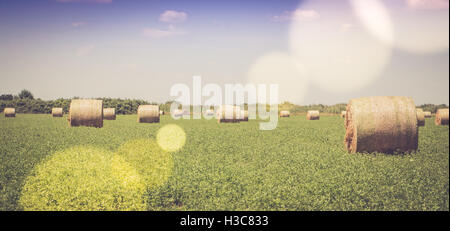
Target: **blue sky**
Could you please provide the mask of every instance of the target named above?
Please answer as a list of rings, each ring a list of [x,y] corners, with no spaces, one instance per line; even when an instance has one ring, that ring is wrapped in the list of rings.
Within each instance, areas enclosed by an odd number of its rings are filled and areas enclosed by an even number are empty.
[[[403,95],[412,96],[417,104],[426,103],[449,103],[448,0],[370,0],[375,6],[382,5],[379,11],[366,11],[372,7],[363,5],[357,8],[346,0],[326,1],[199,1],[89,0],[1,0],[0,8],[0,93],[16,93],[24,88],[31,90],[36,96],[45,99],[79,96],[84,97],[111,97],[134,98],[163,102],[170,99],[169,94],[170,87],[177,83],[191,84],[193,75],[201,75],[205,83],[223,84],[228,83],[269,82],[279,83],[283,93],[279,98],[301,104],[348,102],[350,98],[374,95]],[[279,76],[286,69],[284,63],[279,66],[259,65],[267,60],[273,60],[272,52],[286,54],[279,57],[296,60],[307,69],[306,73],[289,73]],[[384,14],[389,17],[383,25],[379,23]],[[339,61],[350,60],[335,66],[333,61]],[[358,16],[356,9],[362,9],[363,16]],[[264,73],[255,77],[251,73]],[[276,76],[263,76],[269,72]]]

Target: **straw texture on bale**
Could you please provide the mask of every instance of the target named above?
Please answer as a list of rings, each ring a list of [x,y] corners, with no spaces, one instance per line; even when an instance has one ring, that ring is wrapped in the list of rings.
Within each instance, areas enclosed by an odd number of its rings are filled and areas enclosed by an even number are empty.
[[[350,100],[347,106],[346,123],[346,132],[344,142],[349,153],[364,152],[381,152],[385,153],[402,152],[406,152],[416,150],[418,146],[418,132],[416,110],[414,102],[411,97],[391,96],[378,96]]]
[[[417,122],[417,126],[425,126],[425,117],[424,113],[422,109],[418,108],[419,109],[416,109]]]
[[[218,122],[221,123],[237,123],[241,121],[241,112],[240,107],[235,106],[231,105],[221,105],[217,113]]]
[[[448,108],[446,109],[438,109],[436,113],[435,122],[436,125],[449,125],[449,110]]]
[[[63,109],[61,108],[52,108],[52,112],[51,113],[53,117],[62,117],[63,115]]]
[[[320,115],[319,111],[313,111],[311,110],[307,112],[306,119],[309,120],[318,120],[320,119]]]
[[[424,111],[424,114],[425,118],[431,118],[432,117],[432,113],[429,111]]]
[[[248,122],[248,111],[246,110],[240,110],[240,117],[241,121],[245,121]]]
[[[344,118],[345,118],[346,114],[346,111],[341,111],[341,117]]]
[[[68,119],[70,126],[82,126],[95,127],[99,128],[103,127],[103,104],[102,100],[77,99],[71,100]]]
[[[280,117],[289,117],[290,116],[290,112],[285,110],[281,111],[280,112]]]
[[[5,108],[4,111],[4,116],[7,117],[15,117],[16,114],[15,109],[16,108]]]
[[[104,108],[103,111],[103,115],[105,120],[116,120],[116,117],[115,108]]]
[[[140,123],[159,123],[160,120],[159,107],[158,105],[140,105],[138,108],[137,112],[138,116],[138,120],[136,120]]]

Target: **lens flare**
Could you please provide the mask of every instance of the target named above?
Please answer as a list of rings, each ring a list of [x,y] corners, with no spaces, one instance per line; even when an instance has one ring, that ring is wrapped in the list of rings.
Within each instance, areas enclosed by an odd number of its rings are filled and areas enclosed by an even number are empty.
[[[318,16],[313,19],[305,20],[298,19],[291,22],[290,29],[290,36],[289,41],[292,54],[306,69],[310,80],[321,88],[333,92],[344,92],[359,89],[368,85],[380,75],[390,61],[391,53],[390,47],[381,42],[365,29],[355,15],[351,6],[348,1],[333,1],[316,0],[303,2],[298,10],[309,10],[314,9]]]
[[[394,33],[393,29],[392,20],[385,6],[381,1],[375,0],[366,0],[362,1],[356,0],[349,0],[357,16],[361,21],[366,28],[375,36],[379,38],[384,42],[391,45],[394,41]]]
[[[155,141],[150,139],[139,139],[129,141],[121,145],[118,149],[116,153],[119,156],[138,172],[147,187],[153,189],[157,188],[165,184],[172,173],[174,162],[171,154],[161,149]],[[127,180],[132,181],[136,179],[128,177]]]
[[[71,148],[61,152],[56,153],[40,164],[36,166],[31,175],[26,179],[19,202],[24,210],[53,211],[67,211],[130,210],[145,210],[147,205],[144,195],[146,188],[136,170],[123,160],[119,158],[114,158],[112,153],[98,148],[80,146]]]
[[[263,84],[267,85],[272,84],[278,84],[279,88],[279,99],[283,102],[288,100],[295,103],[302,103],[303,100],[306,93],[308,83],[305,71],[299,61],[295,61],[293,57],[288,54],[277,52],[273,52],[264,55],[256,60],[251,66],[247,76],[248,83],[255,84]]]
[[[173,124],[168,124],[159,129],[158,133],[157,134],[157,142],[160,147],[164,150],[170,152],[175,152],[179,150],[185,145],[186,139],[186,135],[184,131],[180,126]]]
[[[363,24],[375,37],[389,45],[408,52],[422,54],[441,52],[449,49],[449,18],[448,1],[431,1],[401,1],[395,2],[384,0],[367,0],[363,1],[357,0],[350,0],[356,14]],[[390,7],[385,7],[388,3]]]

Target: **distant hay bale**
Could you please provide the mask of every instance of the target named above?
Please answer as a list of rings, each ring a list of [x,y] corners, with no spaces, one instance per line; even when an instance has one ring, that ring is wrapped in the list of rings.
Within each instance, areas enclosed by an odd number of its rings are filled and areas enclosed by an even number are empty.
[[[320,115],[319,111],[315,111],[311,110],[307,112],[306,119],[309,120],[318,120],[320,119]]]
[[[172,111],[172,116],[175,117],[182,117],[183,115],[183,110],[177,109],[176,110],[175,109],[173,113]]]
[[[106,120],[116,120],[116,117],[115,108],[104,108],[103,111],[103,118]]]
[[[448,108],[446,109],[438,109],[436,113],[435,122],[436,125],[449,125],[449,110]]]
[[[418,108],[419,109],[416,109],[417,122],[417,126],[425,126],[425,117],[424,113],[422,109]]]
[[[344,118],[345,118],[346,114],[346,111],[341,111],[341,117]]]
[[[429,111],[424,111],[424,114],[425,118],[431,118],[432,117],[432,113]]]
[[[164,111],[160,110],[159,114],[160,112],[160,115],[164,115]]]
[[[136,120],[140,123],[159,123],[160,120],[159,107],[158,105],[140,105],[138,108],[137,112],[138,116],[138,120]]]
[[[217,112],[217,116],[219,124],[220,123],[236,123],[240,122],[241,118],[240,120],[241,116],[240,107],[235,106],[231,105],[221,105]]]
[[[4,116],[7,117],[15,117],[16,114],[15,109],[16,108],[5,108],[4,111]]]
[[[346,123],[347,124],[344,142],[349,153],[364,152],[380,152],[387,153],[412,151],[417,149],[418,145],[418,132],[416,110],[414,102],[411,97],[389,96],[378,96],[350,100],[347,106]]]
[[[53,117],[62,117],[63,115],[63,109],[61,108],[52,108],[52,112],[51,113]]]
[[[208,109],[204,112],[205,117],[206,116],[214,116],[214,110]]]
[[[280,117],[290,117],[290,112],[286,110],[282,110],[284,111],[280,111]]]
[[[240,110],[240,120],[243,121],[248,122],[248,111],[246,110]]]
[[[99,128],[103,127],[103,104],[102,100],[78,99],[71,100],[69,114],[68,119],[70,127],[78,126],[82,126],[95,127]]]

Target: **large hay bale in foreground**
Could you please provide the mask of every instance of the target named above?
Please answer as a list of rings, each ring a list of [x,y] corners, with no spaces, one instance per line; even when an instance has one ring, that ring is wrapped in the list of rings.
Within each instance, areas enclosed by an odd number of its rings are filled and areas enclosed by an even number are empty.
[[[7,117],[15,117],[16,114],[15,109],[16,108],[5,108],[4,111],[4,116]]]
[[[341,111],[341,117],[344,118],[345,118],[346,114],[346,111]]]
[[[424,111],[424,114],[425,118],[431,118],[432,117],[432,113],[429,111]]]
[[[220,123],[236,123],[240,122],[241,118],[240,120],[241,116],[240,107],[235,106],[231,105],[221,105],[217,112],[217,116],[219,124]]]
[[[436,125],[449,125],[449,110],[448,108],[446,109],[438,109],[436,113],[435,122]]]
[[[70,127],[77,126],[82,126],[95,127],[99,128],[103,127],[103,104],[102,100],[78,99],[71,100],[69,114],[68,119]]]
[[[53,117],[62,117],[63,115],[63,108],[52,108],[52,112],[51,113]]]
[[[318,120],[320,119],[320,115],[319,111],[315,111],[311,110],[307,112],[306,119],[309,120]]]
[[[286,110],[282,110],[284,111],[280,111],[280,117],[289,117],[290,116],[290,112]]]
[[[375,152],[392,153],[396,151],[401,152],[416,150],[418,146],[418,132],[416,110],[413,99],[409,97],[391,96],[378,96],[350,100],[347,106],[346,123],[347,124],[344,142],[349,153],[362,152]]]
[[[425,117],[424,113],[422,109],[418,108],[419,109],[416,109],[417,122],[417,126],[425,126]]]
[[[103,111],[103,118],[106,120],[116,120],[116,117],[115,108],[104,108]]]
[[[140,123],[159,123],[160,120],[159,107],[158,105],[140,105],[138,108],[137,112],[138,116],[138,120],[136,120]]]

